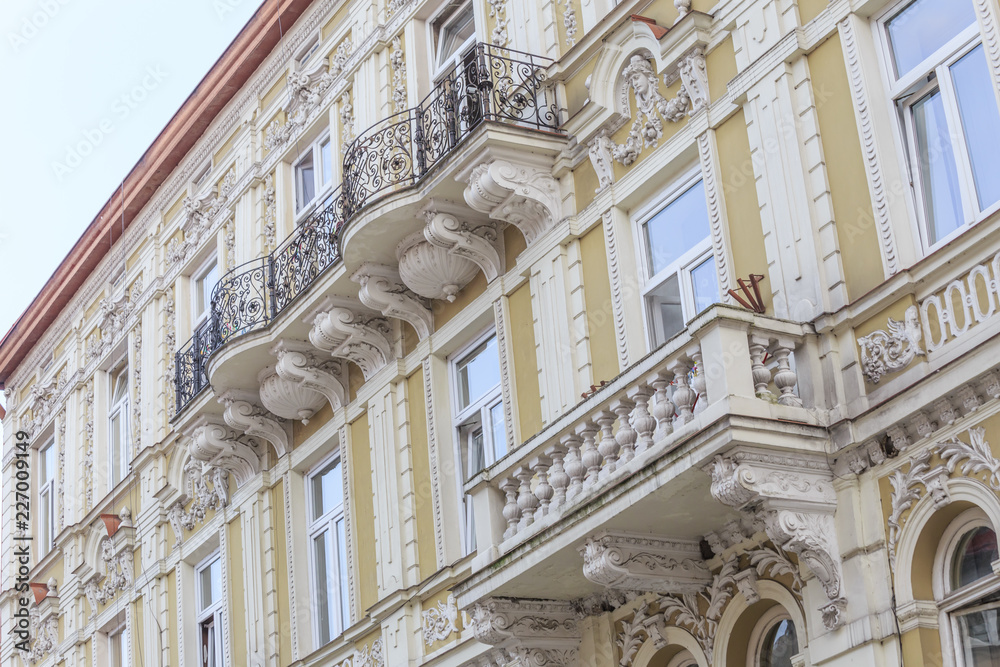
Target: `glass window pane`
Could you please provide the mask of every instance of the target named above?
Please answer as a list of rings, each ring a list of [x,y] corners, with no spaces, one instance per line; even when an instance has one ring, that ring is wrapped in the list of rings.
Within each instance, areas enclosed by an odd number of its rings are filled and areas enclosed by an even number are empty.
[[[766,635],[762,646],[759,664],[763,667],[792,667],[791,658],[799,652],[794,624],[788,620],[783,620],[772,627]]]
[[[339,519],[336,524],[338,551],[339,596],[341,620],[340,631],[347,627],[350,623],[349,599],[348,594],[349,589],[348,578],[346,546],[345,527],[345,523],[343,519]]]
[[[51,516],[51,500],[50,491],[47,489],[40,493],[39,524],[40,542],[41,546],[40,555],[43,555],[51,549],[51,541],[50,541],[52,529],[50,522]]]
[[[315,180],[312,154],[310,153],[296,165],[296,211],[301,210],[303,206],[309,203],[315,196]]]
[[[332,159],[331,142],[328,140],[321,144],[322,168],[322,173],[323,183],[326,184],[330,183],[332,179]]]
[[[482,429],[478,429],[470,435],[469,450],[469,460],[466,478],[467,480],[484,468],[483,432]]]
[[[328,563],[329,555],[327,551],[328,531],[324,531],[313,537],[313,556],[315,579],[313,589],[316,596],[317,632],[320,645],[324,644],[330,641],[332,637],[330,599],[329,594],[330,583],[328,575]]]
[[[499,359],[496,339],[495,335],[475,350],[458,364],[459,393],[460,409],[463,409],[498,385],[500,381]]]
[[[699,181],[661,210],[644,225],[651,275],[654,275],[670,265],[695,246],[709,236],[709,228],[707,206],[702,182]]]
[[[311,479],[312,491],[312,520],[317,519],[332,510],[340,507],[343,503],[343,484],[340,461],[336,460]]]
[[[1000,145],[1000,115],[982,44],[952,65],[951,69],[956,91],[964,133],[971,161],[980,211],[985,210],[1000,199],[1000,155],[997,150]]]
[[[654,329],[656,344],[661,344],[683,329],[684,322],[678,278],[677,274],[674,274],[650,292],[648,297],[649,313]]]
[[[940,91],[935,91],[915,103],[912,107],[912,112],[918,158],[918,165],[924,212],[927,227],[928,243],[932,245],[964,224],[956,164]]]
[[[979,666],[1000,665],[1000,615],[997,608],[992,608],[966,614],[958,617],[962,648],[965,658],[965,664],[970,667]]]
[[[973,5],[970,0],[916,0],[890,20],[886,25],[897,75],[902,76],[935,52],[963,30],[976,21]]]
[[[113,484],[117,484],[121,479],[121,471],[123,464],[123,458],[122,451],[123,447],[122,438],[122,417],[121,412],[116,412],[110,421],[110,434],[111,442],[109,467],[110,465],[110,477]]]
[[[719,294],[717,273],[715,266],[714,257],[709,257],[690,272],[694,293],[695,313],[699,313],[711,305],[719,301]]]
[[[221,559],[217,559],[200,571],[199,576],[200,602],[200,609],[204,610],[210,607],[221,599]]]
[[[40,452],[39,460],[40,468],[40,479],[43,484],[54,477],[56,468],[55,461],[55,445],[51,443]]]
[[[496,461],[506,454],[507,450],[503,405],[501,401],[490,407],[490,418],[492,429],[493,451],[493,460]]]
[[[198,281],[197,297],[198,301],[196,314],[199,316],[210,308],[212,295],[213,290],[219,279],[219,272],[217,263],[213,262],[209,269],[203,275]]]
[[[996,535],[993,530],[986,527],[981,527],[970,531],[963,536],[955,553],[952,577],[952,588],[959,588],[987,576],[993,575],[991,563],[999,558]]]
[[[438,58],[438,66],[443,65],[448,58],[454,54],[474,33],[474,16],[472,4],[468,3],[457,12],[448,18],[440,34],[437,52]]]

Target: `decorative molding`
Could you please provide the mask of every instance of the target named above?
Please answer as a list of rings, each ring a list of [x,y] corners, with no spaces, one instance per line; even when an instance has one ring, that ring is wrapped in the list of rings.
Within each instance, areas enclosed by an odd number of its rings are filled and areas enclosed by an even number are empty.
[[[494,46],[501,47],[506,47],[509,41],[508,27],[509,25],[509,19],[506,15],[506,0],[487,0],[489,7],[488,17],[494,19],[494,26],[491,32],[491,42]]]
[[[678,61],[678,74],[682,82],[682,86],[690,102],[689,115],[693,115],[704,109],[707,109],[711,101],[708,84],[707,71],[704,49],[697,45]]]
[[[127,541],[121,543],[120,553],[116,551],[115,545],[111,538],[105,537],[101,542],[101,558],[104,568],[104,575],[99,584],[96,578],[85,585],[85,593],[91,606],[91,616],[96,615],[98,611],[98,605],[105,604],[114,597],[119,590],[123,591],[129,588],[134,581],[132,548]]]
[[[262,448],[256,440],[250,437],[241,435],[227,425],[202,418],[192,431],[189,449],[192,457],[198,460],[226,470],[233,474],[239,487],[260,473]]]
[[[287,78],[288,101],[283,107],[287,120],[283,126],[275,117],[264,130],[264,147],[269,153],[281,149],[317,116],[324,100],[324,96],[331,88],[336,77],[330,72],[327,58],[319,59],[309,70],[290,73]]]
[[[922,335],[917,305],[912,305],[906,308],[902,322],[889,317],[887,324],[888,332],[879,329],[858,339],[861,355],[862,372],[869,382],[877,384],[884,374],[901,370],[910,364],[917,355],[926,355],[920,344]]]
[[[416,232],[407,236],[398,244],[396,251],[401,279],[409,289],[424,298],[454,301],[457,295],[476,275],[479,269],[473,261],[456,253],[451,253],[446,248],[431,244],[426,240],[423,232]]]
[[[356,604],[356,578],[354,568],[354,559],[352,547],[354,540],[351,507],[352,499],[350,493],[344,493],[344,515],[348,579],[349,597],[349,608],[350,620],[351,624],[357,619]],[[349,489],[349,473],[351,469],[350,448],[347,444],[347,425],[342,425],[338,432],[338,446],[341,463],[343,489]]]
[[[189,458],[184,467],[186,486],[186,496],[174,502],[167,510],[167,519],[173,529],[177,544],[184,542],[184,530],[193,530],[200,523],[204,522],[208,510],[219,510],[227,506],[229,501],[228,490],[228,471],[223,468],[208,466],[193,458]],[[189,508],[185,509],[186,498],[194,500]]]
[[[130,370],[132,378],[131,432],[134,454],[141,450],[142,435],[142,384],[141,380],[143,352],[142,347],[142,322],[140,318],[133,330],[132,337],[132,364]]]
[[[278,359],[274,369],[280,377],[288,382],[297,383],[305,389],[321,394],[335,411],[348,403],[344,369],[339,361],[317,355],[313,346],[306,342],[287,339],[281,339],[269,351]]]
[[[435,642],[445,640],[453,633],[458,633],[459,629],[457,625],[458,611],[454,596],[449,593],[446,601],[437,601],[436,606],[422,611],[422,631],[425,645],[429,647]]]
[[[895,550],[903,523],[903,514],[909,510],[919,499],[921,494],[917,486],[929,469],[928,463],[932,450],[928,449],[909,460],[909,467],[905,472],[901,469],[894,470],[888,478],[891,486],[890,501],[891,510],[887,522],[889,530],[887,547],[890,565],[895,570],[896,556]]]
[[[492,218],[513,224],[522,232],[529,246],[548,229],[562,218],[562,209],[558,184],[548,170],[513,163],[502,158],[477,165],[472,171],[463,197],[474,210],[489,214]]]
[[[66,449],[66,423],[67,415],[65,409],[57,416],[57,436],[56,441],[58,465],[58,509],[56,521],[56,533],[60,533],[66,524],[65,519],[66,502],[65,497],[65,471]]]
[[[517,600],[502,598],[488,598],[474,605],[471,617],[472,632],[478,641],[510,650],[527,665],[534,667],[567,667],[575,664],[581,636],[574,605],[566,601]]]
[[[429,455],[432,503],[434,522],[437,567],[441,567],[446,561],[444,530],[445,525],[442,502],[437,440],[436,435],[436,425],[433,386],[432,388],[430,357],[425,357],[422,362],[422,371],[424,384],[425,408],[427,419],[427,435]]]
[[[720,502],[750,515],[763,523],[764,531],[777,548],[797,554],[799,561],[807,565],[823,586],[828,602],[819,609],[828,630],[841,626],[846,602],[842,588],[842,569],[833,516],[836,506],[836,496],[832,483],[833,475],[826,463],[820,459],[740,449],[726,457],[716,456],[707,469],[712,478],[711,493]]]
[[[718,185],[716,165],[713,153],[713,141],[709,135],[710,130],[698,135],[697,140],[704,188],[707,201],[710,225],[713,254],[720,286],[720,293],[725,296],[732,287],[732,281],[725,237],[726,224],[723,209],[724,205]]]
[[[565,29],[566,43],[568,47],[572,47],[576,44],[575,36],[578,31],[578,23],[575,8],[571,0],[564,0],[563,23]]]
[[[38,606],[34,605],[29,608],[28,615],[28,643],[30,647],[27,651],[18,649],[18,653],[25,662],[33,665],[43,660],[47,656],[55,652],[59,645],[58,630],[58,614],[50,614],[43,620]]]
[[[512,451],[518,444],[515,439],[514,418],[513,410],[514,400],[512,393],[514,382],[510,367],[511,363],[508,352],[506,327],[505,306],[504,302],[501,298],[494,301],[493,306],[501,375],[501,387],[504,410],[505,424],[508,451]]]
[[[625,307],[625,300],[628,288],[623,281],[621,262],[619,255],[619,245],[612,212],[607,210],[602,216],[605,240],[607,249],[609,277],[611,284],[611,295],[617,347],[619,368],[623,369],[628,368],[630,357]]]
[[[344,92],[339,102],[340,106],[339,114],[341,125],[341,152],[346,154],[347,150],[355,138],[355,121],[352,102],[351,104],[351,91],[349,90]]]
[[[167,406],[166,415],[175,415],[176,407],[176,329],[175,310],[174,289],[171,285],[164,293],[163,311],[164,323],[164,352],[166,359],[166,368],[164,384],[167,388],[166,402]]]
[[[223,226],[223,240],[226,253],[226,263],[225,267],[228,271],[236,266],[236,246],[235,223],[235,218],[230,218]]]
[[[838,24],[845,58],[847,62],[851,92],[860,133],[867,178],[873,201],[873,212],[876,219],[878,236],[887,273],[892,275],[898,272],[900,268],[896,245],[889,214],[889,201],[876,145],[874,121],[870,108],[862,68],[861,57],[851,15]]]
[[[265,250],[269,251],[275,249],[277,240],[276,236],[277,230],[276,226],[277,220],[276,192],[274,184],[274,175],[272,171],[264,176],[264,189],[262,195],[264,224],[263,231],[265,246]]]
[[[269,412],[255,402],[251,393],[234,390],[221,392],[217,401],[226,407],[222,415],[228,425],[252,437],[265,439],[273,445],[279,458],[291,449],[290,429],[287,421]]]
[[[683,119],[691,106],[691,100],[683,81],[675,98],[668,101],[659,91],[659,80],[649,60],[644,55],[634,54],[618,76],[621,82],[620,97],[621,106],[627,116],[634,118],[625,144],[613,146],[612,153],[615,160],[627,167],[635,162],[644,148],[655,147],[663,134],[663,120],[670,122],[677,122]],[[629,98],[629,90],[633,93],[637,109],[633,117]],[[690,68],[691,73],[697,72],[696,68]]]
[[[391,50],[389,58],[392,69],[392,92],[391,97],[393,101],[393,110],[397,113],[405,110],[409,107],[408,102],[406,82],[406,64],[405,55],[402,45],[401,35],[398,35],[391,40]]]
[[[614,144],[609,136],[607,128],[601,128],[597,134],[588,145],[588,155],[598,179],[598,187],[594,192],[600,192],[614,183],[615,179],[614,175],[613,154]]]
[[[354,45],[349,33],[338,45],[330,57],[329,71],[332,76],[337,77],[344,71],[345,66],[352,55],[354,50]]]
[[[370,645],[366,645],[355,655],[353,667],[385,667],[384,646],[383,638],[378,636]]]
[[[436,202],[432,201],[422,212],[426,221],[423,236],[431,244],[447,251],[451,254],[472,262],[480,268],[485,275],[487,282],[491,282],[504,272],[504,264],[499,245],[501,237],[497,222],[477,224],[459,220],[457,216],[451,212],[439,210]]]
[[[391,339],[392,328],[384,317],[367,315],[349,300],[327,298],[307,321],[313,324],[308,337],[314,346],[336,357],[350,360],[359,367],[367,380],[394,357]]]
[[[84,420],[83,429],[85,445],[83,484],[85,488],[85,496],[84,515],[93,507],[95,453],[94,446],[94,378],[86,386],[84,397]]]
[[[697,593],[713,580],[711,573],[702,559],[698,543],[622,532],[606,532],[588,538],[584,546],[579,548],[584,561],[583,568],[584,576],[590,581],[609,588],[642,592],[673,593]]]
[[[403,320],[412,326],[422,341],[433,332],[433,315],[427,300],[409,288],[397,270],[385,265],[365,262],[359,268],[350,278],[360,285],[359,298],[364,305],[381,313],[385,316]]]

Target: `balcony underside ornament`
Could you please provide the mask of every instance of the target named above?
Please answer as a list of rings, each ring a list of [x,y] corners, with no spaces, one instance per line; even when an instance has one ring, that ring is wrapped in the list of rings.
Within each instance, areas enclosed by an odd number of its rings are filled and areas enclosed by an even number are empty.
[[[313,325],[308,337],[314,346],[336,357],[346,359],[356,364],[362,370],[366,381],[394,357],[391,339],[391,327],[386,319],[363,309],[360,304],[348,299],[337,299],[327,298],[306,321]]]
[[[678,593],[697,593],[712,581],[712,575],[702,558],[698,542],[671,540],[652,536],[626,533],[606,532],[588,539],[580,550],[584,559],[583,573],[590,581],[611,588],[641,592]]]
[[[474,263],[484,272],[487,282],[491,282],[503,272],[503,262],[500,246],[501,235],[496,222],[478,223],[458,219],[458,215],[439,209],[437,203],[432,203],[424,209],[423,214],[427,223],[423,233],[429,243],[445,250],[450,254],[466,259]]]
[[[407,286],[397,270],[389,266],[365,262],[354,274],[351,279],[360,285],[359,298],[364,305],[380,312],[385,316],[403,320],[412,325],[420,340],[425,339],[433,330],[433,319],[432,312],[426,299]]]
[[[272,414],[257,404],[256,396],[248,392],[230,390],[221,393],[218,401],[226,407],[223,416],[227,424],[233,428],[243,432],[252,437],[265,439],[274,446],[277,456],[281,456],[290,450],[289,428],[284,420]]]
[[[749,515],[763,524],[765,533],[778,548],[797,554],[801,562],[807,565],[822,585],[829,602],[820,608],[825,626],[831,630],[842,625],[846,601],[842,587],[842,571],[833,515],[836,508],[836,498],[832,483],[832,472],[824,460],[763,452],[739,450],[726,457],[717,456],[707,469],[712,478],[711,492],[717,500]]]
[[[532,667],[565,667],[575,665],[581,636],[575,608],[572,603],[565,601],[532,601],[497,598],[489,598],[476,604],[472,612],[472,626],[476,640],[503,649],[511,656]]]
[[[303,389],[318,393],[336,410],[347,403],[347,393],[343,377],[344,370],[340,362],[319,354],[312,345],[304,341],[282,339],[271,348],[271,352],[277,359],[275,369],[279,377],[287,382],[299,384]]]
[[[203,418],[191,432],[190,452],[193,458],[224,469],[233,474],[238,486],[255,477],[261,471],[260,458],[264,448],[253,438],[239,433],[227,425]]]
[[[492,218],[513,224],[521,231],[529,245],[563,217],[558,184],[547,169],[517,164],[502,158],[476,166],[472,171],[464,195],[467,202],[473,209],[487,214]]]
[[[324,396],[318,392],[304,386],[297,381],[287,379],[278,374],[273,366],[267,366],[259,372],[257,377],[261,402],[269,411],[282,418],[292,420],[300,420],[304,425],[320,409],[325,401]]]
[[[859,338],[858,342],[861,352],[862,371],[868,381],[876,385],[884,374],[901,370],[910,364],[917,355],[926,355],[920,344],[922,336],[918,308],[913,304],[906,309],[902,322],[888,317],[887,331],[877,330],[866,336]]]
[[[416,232],[403,239],[396,249],[400,275],[404,283],[417,294],[425,298],[454,301],[461,290],[475,277],[479,270],[476,264],[466,258],[450,253],[447,249],[433,245],[425,239],[423,232]]]

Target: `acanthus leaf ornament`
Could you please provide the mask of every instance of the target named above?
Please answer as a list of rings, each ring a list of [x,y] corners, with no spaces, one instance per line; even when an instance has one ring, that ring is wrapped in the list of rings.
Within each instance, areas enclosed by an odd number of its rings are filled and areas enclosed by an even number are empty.
[[[459,629],[457,624],[458,612],[454,596],[450,593],[445,601],[438,600],[435,606],[421,611],[422,621],[422,630],[425,646],[432,646],[434,642],[445,640],[453,633],[458,633]]]
[[[392,359],[395,358],[391,341],[391,326],[383,316],[369,314],[351,300],[327,298],[307,320],[312,326],[309,335],[310,342],[317,348],[329,353],[335,357],[349,360],[359,367],[367,380]]]
[[[610,588],[643,592],[699,592],[713,577],[701,557],[698,542],[672,540],[655,536],[616,532],[605,532],[589,538],[580,550],[584,560],[583,571],[588,580]]]
[[[482,270],[488,282],[493,282],[503,271],[503,260],[499,250],[500,231],[496,222],[490,222],[479,224],[460,219],[457,215],[437,208],[437,204],[432,201],[422,212],[427,222],[423,233],[426,240],[431,244],[446,250],[451,254],[473,262]]]
[[[360,285],[359,298],[364,305],[381,313],[385,316],[403,320],[412,326],[420,340],[427,338],[433,330],[433,314],[427,299],[410,288],[397,270],[385,265],[365,262],[350,278]]]
[[[200,461],[190,458],[184,466],[187,498],[194,501],[186,510],[183,497],[172,504],[167,511],[167,518],[174,532],[177,543],[184,541],[184,530],[193,530],[197,524],[204,521],[208,510],[219,510],[227,506],[229,501],[228,490],[229,471],[215,467],[207,467]]]
[[[509,40],[508,31],[509,19],[506,15],[506,0],[487,0],[490,8],[488,14],[489,18],[493,18],[495,22],[491,34],[491,42],[494,46],[501,47],[506,47]]]
[[[42,620],[39,606],[35,605],[28,610],[28,641],[24,643],[29,646],[28,650],[18,649],[18,653],[24,661],[30,664],[36,664],[55,651],[59,645],[58,632],[58,616],[54,613]]]
[[[404,53],[400,36],[396,36],[392,40],[391,44],[390,61],[392,68],[392,98],[395,112],[400,112],[405,110],[408,106],[407,100],[406,69],[405,53]]]
[[[588,154],[598,179],[598,187],[595,192],[600,192],[614,183],[613,154],[614,144],[608,135],[607,130],[603,127],[589,144]]]
[[[920,344],[922,336],[918,308],[914,304],[906,309],[902,322],[889,317],[887,324],[888,331],[878,330],[858,339],[861,355],[862,372],[869,382],[877,384],[885,373],[898,371],[909,365],[917,355],[926,355]]]

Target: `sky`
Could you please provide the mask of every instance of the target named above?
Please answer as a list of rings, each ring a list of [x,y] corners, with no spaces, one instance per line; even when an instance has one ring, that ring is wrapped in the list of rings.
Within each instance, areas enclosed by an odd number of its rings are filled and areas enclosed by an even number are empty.
[[[264,0],[3,0],[0,4],[0,80],[4,94],[0,99],[0,127],[7,127],[0,154],[0,336],[6,333],[26,308],[111,195],[215,61]]]

